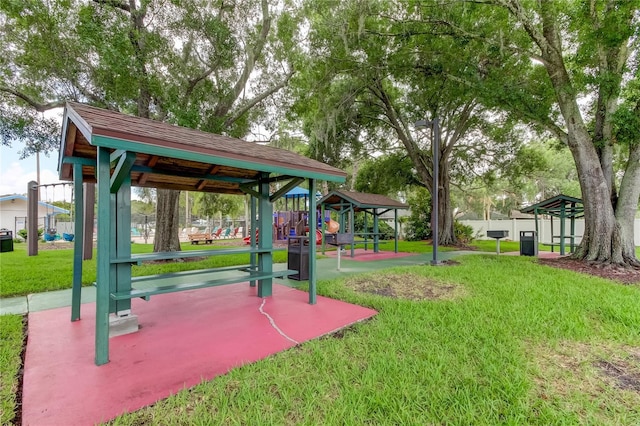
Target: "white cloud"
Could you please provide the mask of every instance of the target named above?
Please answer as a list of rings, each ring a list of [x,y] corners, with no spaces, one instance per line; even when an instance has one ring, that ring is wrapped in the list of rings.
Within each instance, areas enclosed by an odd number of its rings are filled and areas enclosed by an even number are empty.
[[[0,189],[0,195],[21,194],[26,194],[28,181],[37,181],[37,175],[36,171],[25,171],[20,162],[13,162],[5,169],[1,170]],[[46,201],[71,201],[71,185],[64,185],[64,187],[59,185],[54,187],[41,187],[41,200]],[[43,169],[40,174],[41,178],[40,180],[42,185],[57,183],[61,182],[56,171],[48,169]]]

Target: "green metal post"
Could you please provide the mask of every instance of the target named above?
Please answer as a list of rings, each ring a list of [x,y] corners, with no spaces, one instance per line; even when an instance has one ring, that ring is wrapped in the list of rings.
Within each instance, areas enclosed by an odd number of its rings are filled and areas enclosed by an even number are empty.
[[[110,231],[111,227],[110,160],[110,151],[105,148],[98,148],[97,157],[98,208],[98,215],[97,236],[98,240],[97,259],[96,318],[95,347],[95,365],[106,364],[109,360],[109,290],[111,270],[110,263],[111,239]]]
[[[316,255],[315,232],[317,220],[316,215],[317,212],[316,207],[316,198],[314,194],[316,193],[316,183],[315,179],[309,179],[309,191],[310,195],[309,200],[309,223],[314,225],[310,226],[309,235],[309,304],[316,304],[317,301],[316,296],[316,285],[317,281],[316,270]]]
[[[379,251],[379,219],[377,209],[373,209],[373,229],[374,237],[373,235],[374,243],[374,253],[378,253]]]
[[[398,236],[399,238],[398,231],[398,209],[394,209],[394,252],[398,254]]]
[[[271,250],[273,246],[273,228],[272,224],[273,218],[273,213],[272,204],[269,199],[269,190],[268,173],[262,173],[259,185],[259,192],[260,196],[258,202],[258,211],[260,235],[258,239],[258,248]],[[272,273],[272,254],[270,250],[269,252],[258,254],[258,269],[263,272],[268,273]],[[258,297],[267,297],[272,295],[272,278],[264,279],[258,281]]]
[[[250,202],[250,213],[251,217],[250,224],[250,246],[252,249],[257,247],[256,238],[257,223],[256,218],[256,198],[251,195]],[[255,270],[257,266],[257,257],[256,253],[250,253],[250,265],[252,270]],[[254,280],[250,282],[250,286],[255,287],[257,282]]]
[[[74,164],[73,169],[74,197],[74,241],[73,264],[72,299],[72,304],[71,321],[75,321],[80,319],[81,292],[82,282],[82,271],[83,249],[84,236],[83,232],[84,218],[84,213],[83,209],[84,203],[84,195],[82,179],[82,164]]]

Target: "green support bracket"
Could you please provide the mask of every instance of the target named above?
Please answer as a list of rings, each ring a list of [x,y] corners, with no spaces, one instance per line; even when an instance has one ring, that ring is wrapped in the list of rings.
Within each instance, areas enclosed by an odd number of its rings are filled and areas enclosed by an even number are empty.
[[[316,197],[315,198],[316,188],[316,183],[315,179],[309,179],[309,211],[308,213],[309,229],[309,304],[317,304],[316,289],[317,282],[316,263],[316,253],[315,232],[317,225],[317,220],[316,216],[317,212]]]
[[[305,179],[302,178],[293,178],[293,179],[277,191],[272,195],[270,197],[270,202],[272,203],[279,199],[283,196],[289,191],[295,187]]]
[[[246,194],[248,194],[258,199],[260,198],[260,193],[254,189],[253,190],[253,186],[255,186],[255,182],[253,182],[249,184],[241,184],[239,185],[239,189],[243,191]]]
[[[110,160],[110,154],[108,148],[98,148],[97,156],[98,200],[98,227],[97,231],[98,235],[96,299],[95,364],[100,365],[106,364],[109,360],[109,323],[110,277],[111,273],[110,262],[111,241],[110,234],[111,225]]]
[[[136,154],[133,152],[119,150],[110,155],[110,161],[117,161],[117,164],[110,179],[110,187],[111,193],[117,193],[125,180],[125,179],[130,178],[131,169],[136,159]],[[117,153],[119,155],[113,155]]]
[[[74,201],[74,238],[72,292],[72,304],[71,321],[76,321],[80,319],[81,296],[82,286],[82,263],[83,257],[84,227],[84,213],[83,209],[84,203],[84,190],[82,180],[82,164],[76,163],[73,167]]]

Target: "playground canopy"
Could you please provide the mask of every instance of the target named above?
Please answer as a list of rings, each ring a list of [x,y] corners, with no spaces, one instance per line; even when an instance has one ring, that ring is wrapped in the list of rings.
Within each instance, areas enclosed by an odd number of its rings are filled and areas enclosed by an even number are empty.
[[[378,252],[379,235],[378,228],[380,216],[389,211],[394,211],[394,228],[395,232],[394,245],[394,250],[397,254],[398,248],[398,228],[397,230],[398,218],[397,213],[398,209],[409,209],[408,205],[380,194],[373,194],[350,191],[336,190],[331,192],[321,199],[319,203],[324,209],[326,208],[337,212],[339,217],[340,229],[346,230],[346,223],[348,218],[349,228],[348,232],[355,236],[363,237],[365,241],[372,236],[374,244],[374,252]],[[359,234],[355,234],[354,213],[364,212],[365,216],[365,231]],[[367,218],[370,214],[373,219],[373,228],[372,232],[367,232]],[[351,255],[353,258],[355,251],[355,247],[351,244]]]
[[[152,295],[243,282],[258,283],[258,297],[271,296],[273,277],[288,275],[293,271],[272,271],[272,218],[274,202],[306,179],[311,193],[316,192],[316,180],[344,182],[347,174],[336,168],[285,150],[264,146],[225,136],[217,135],[75,103],[67,103],[64,114],[59,163],[60,179],[74,181],[76,221],[72,307],[71,321],[80,319],[80,298],[82,271],[84,182],[96,182],[98,199],[96,310],[96,364],[103,364],[109,361],[108,342],[110,334],[118,333],[110,323],[118,327],[131,318],[131,298],[138,297],[148,300]],[[219,193],[251,195],[251,229],[261,229],[258,241],[253,236],[250,248],[157,253],[138,255],[130,254],[131,186]],[[145,281],[171,283],[158,287],[133,288],[131,284],[143,281],[145,277],[132,278],[131,267],[147,261],[241,253],[251,254],[251,267],[236,268],[236,276],[203,280],[203,271],[195,271],[193,276],[159,276]],[[316,303],[315,246],[309,252],[309,303]],[[315,222],[316,198],[310,197],[310,221]],[[270,185],[275,182],[284,183],[279,190],[270,195]],[[134,322],[137,331],[137,316]]]
[[[522,209],[519,211],[522,213],[534,214],[536,232],[539,236],[538,219],[538,214],[549,215],[551,219],[551,237],[552,241],[548,244],[552,246],[552,252],[555,245],[559,245],[561,255],[565,255],[565,244],[567,237],[570,241],[570,249],[573,253],[575,246],[575,240],[578,236],[575,235],[575,219],[584,216],[584,208],[582,200],[578,198],[567,196],[563,194],[552,197]],[[553,217],[560,218],[560,233],[555,236],[553,222]],[[570,218],[570,234],[566,235],[565,219]]]

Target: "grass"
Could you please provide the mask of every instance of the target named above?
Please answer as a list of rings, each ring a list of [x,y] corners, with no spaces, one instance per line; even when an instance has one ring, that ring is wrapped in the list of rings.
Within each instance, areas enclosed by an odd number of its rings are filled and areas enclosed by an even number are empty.
[[[0,317],[0,424],[7,425],[13,422],[15,414],[15,409],[17,405],[18,375],[22,362],[21,357],[23,338],[23,317],[19,315],[4,315]]]
[[[73,249],[40,250],[38,256],[26,256],[26,244],[14,244],[14,252],[0,253],[0,268],[2,272],[2,282],[0,288],[0,297],[12,297],[47,291],[66,289],[71,288],[72,278]],[[249,264],[249,254],[233,255],[216,256],[193,262],[178,262],[166,264],[145,264],[133,268],[133,276],[156,274],[189,270]],[[428,253],[432,252],[432,246],[423,241],[399,241],[399,252]],[[93,260],[83,261],[83,275],[82,282],[85,287],[96,281],[96,254],[94,250]],[[476,240],[471,245],[480,251],[487,252],[495,252],[495,240]],[[153,244],[132,244],[132,254],[150,253],[153,251]],[[193,245],[184,242],[181,246],[182,250],[217,249],[226,247],[211,245]],[[501,252],[519,251],[519,242],[505,241],[501,243]],[[283,263],[287,261],[287,255],[285,251],[274,252],[274,262]],[[381,250],[393,250],[392,242],[388,242],[385,246],[381,246]],[[450,251],[455,249],[443,246],[440,251]],[[640,258],[640,246],[635,251]]]
[[[597,363],[628,359],[640,378],[640,289],[536,264],[532,258],[480,255],[460,257],[460,265],[431,268],[420,266],[388,270],[389,274],[411,273],[464,288],[464,295],[454,300],[426,301],[400,300],[353,291],[345,280],[321,281],[317,287],[323,295],[374,308],[380,313],[372,320],[331,337],[318,339],[243,367],[136,412],[118,417],[113,425],[160,424],[446,424],[640,424],[640,391],[623,390],[603,375]],[[367,277],[375,281],[380,271]]]
[[[449,424],[640,424],[640,288],[539,265],[533,258],[481,255],[462,256],[456,266],[396,268],[357,278],[361,281],[408,274],[458,289],[456,296],[445,300],[412,301],[391,298],[354,291],[349,278],[318,282],[318,290],[323,295],[370,307],[380,311],[374,319],[337,334],[309,342],[181,392],[150,407],[118,417],[111,423],[119,425],[158,424]],[[15,378],[20,365],[22,330],[21,316],[1,316],[0,360],[2,423],[10,422],[15,403]],[[598,366],[603,364],[628,367],[630,377],[638,377],[638,391],[623,389]],[[20,259],[41,259],[30,267],[51,262],[53,267],[68,255],[57,249],[32,258],[16,251]],[[24,263],[25,273],[13,275],[18,280],[32,273]],[[132,246],[136,253],[150,248],[139,245]],[[2,254],[3,275],[9,268],[4,267],[7,253]],[[149,265],[164,270],[175,265]]]
[[[2,272],[2,284],[0,288],[0,297],[9,297],[54,290],[67,289],[72,287],[73,267],[73,249],[40,250],[37,256],[26,256],[26,244],[15,244],[13,252],[5,252],[0,255],[0,265]],[[213,256],[199,261],[158,264],[145,264],[133,267],[132,274],[134,276],[184,271],[185,270],[210,268],[249,264],[249,254],[233,254],[235,255]],[[82,283],[85,287],[96,281],[96,254],[94,250],[94,255],[92,260],[83,261]],[[132,244],[132,253],[136,254],[153,252],[153,244]],[[192,245],[188,243],[182,243],[182,250],[195,250],[227,248],[213,245]],[[286,252],[278,251],[273,254],[274,262],[279,263],[288,261]]]

